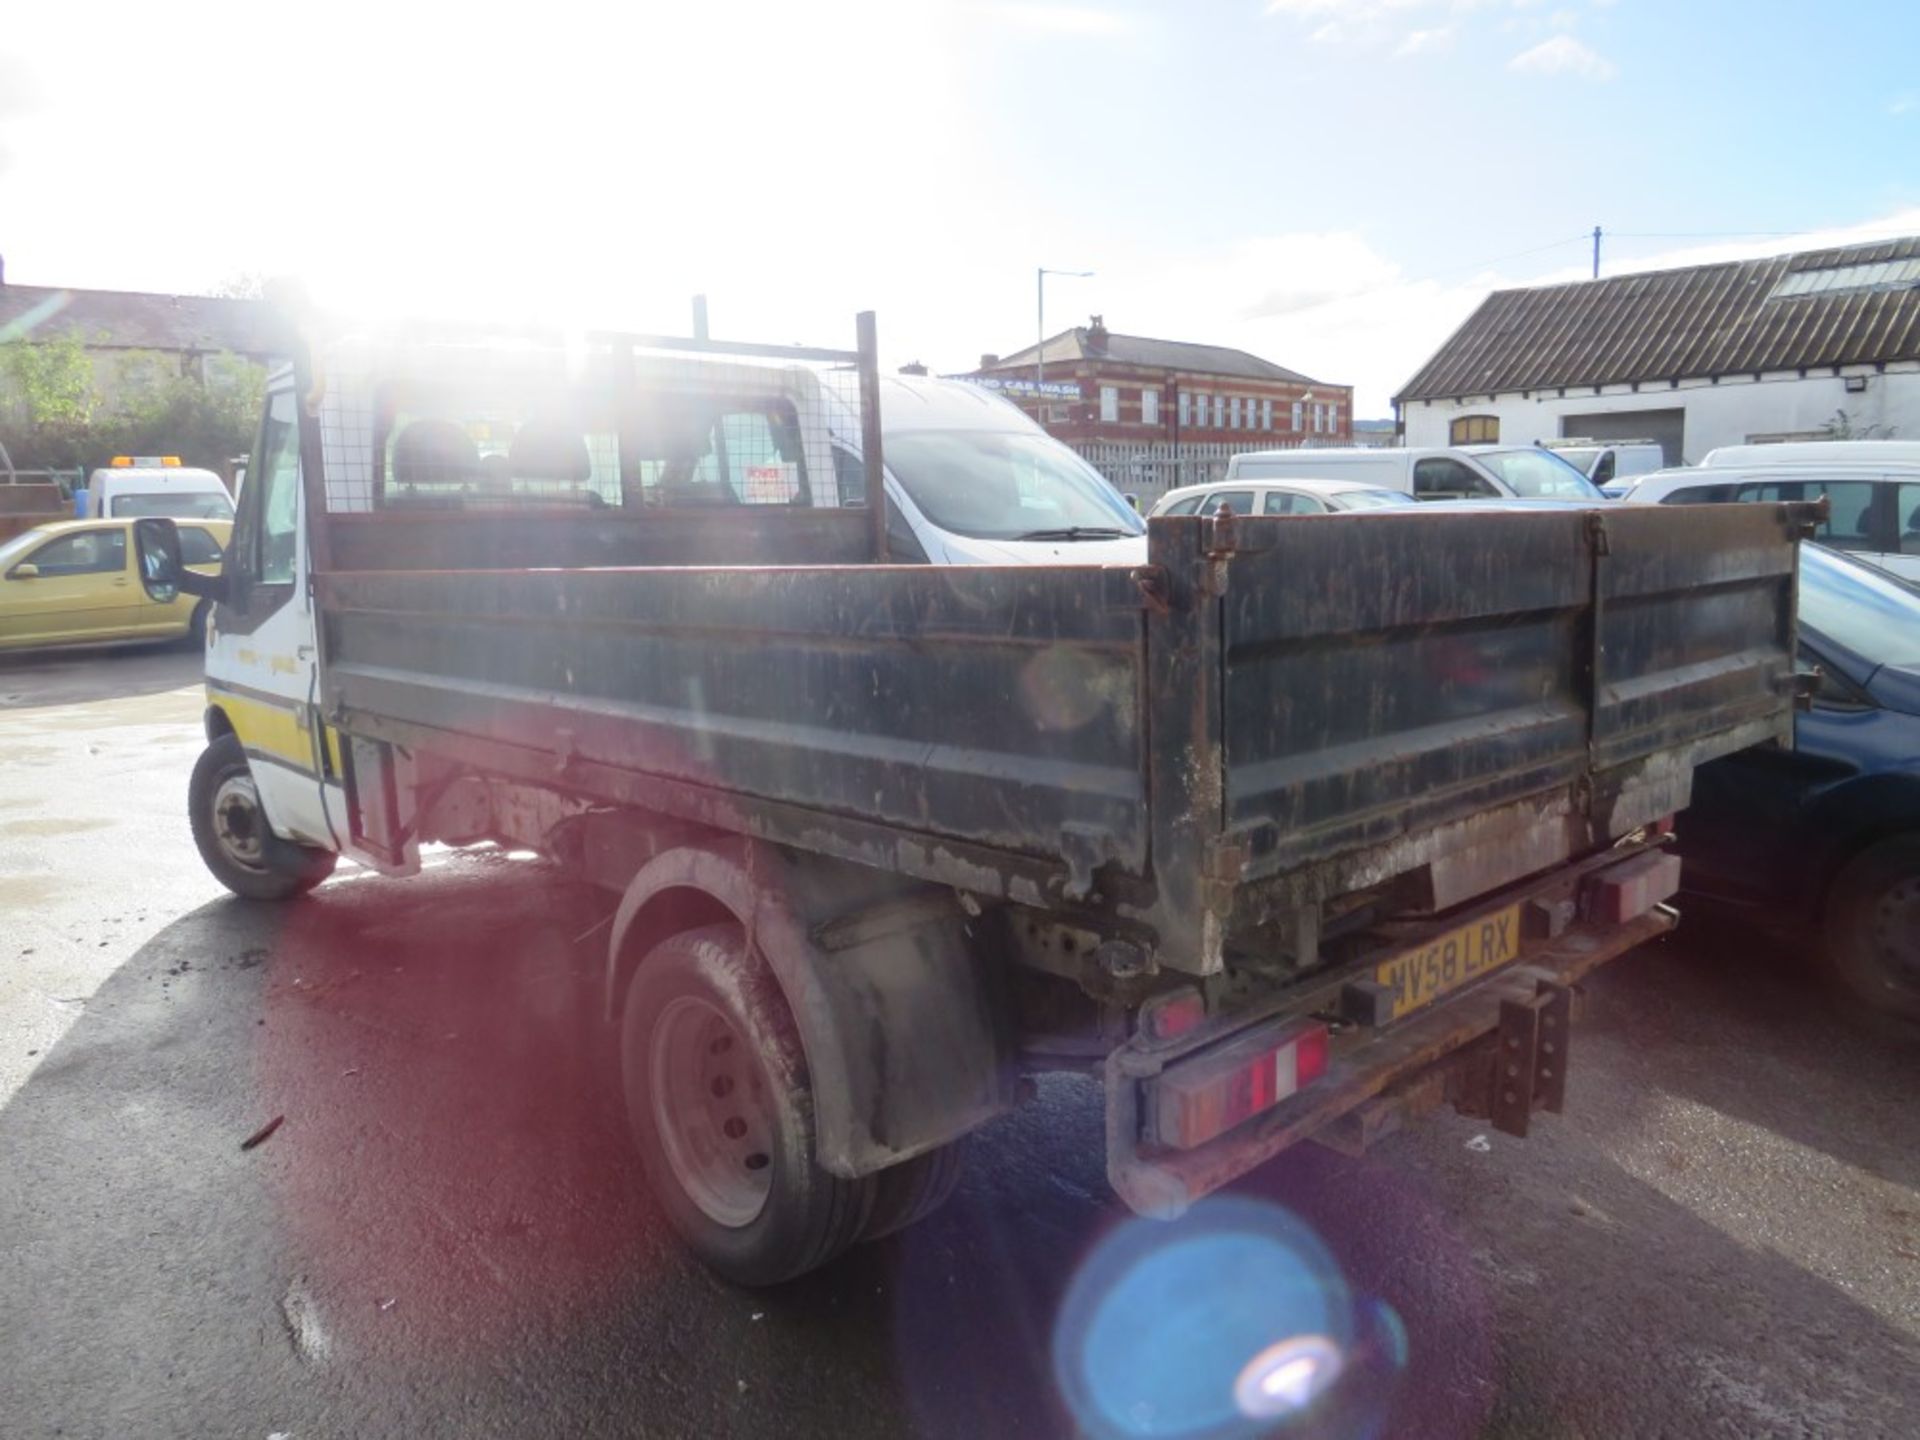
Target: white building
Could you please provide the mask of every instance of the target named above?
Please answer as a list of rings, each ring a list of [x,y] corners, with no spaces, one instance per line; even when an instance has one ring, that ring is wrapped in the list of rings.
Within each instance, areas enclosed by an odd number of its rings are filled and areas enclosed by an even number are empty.
[[[1718,445],[1788,439],[1920,438],[1920,236],[1859,246],[1493,293],[1394,398],[1403,444],[1417,446],[1482,442],[1523,443],[1566,437],[1658,440],[1669,464],[1693,462]]]

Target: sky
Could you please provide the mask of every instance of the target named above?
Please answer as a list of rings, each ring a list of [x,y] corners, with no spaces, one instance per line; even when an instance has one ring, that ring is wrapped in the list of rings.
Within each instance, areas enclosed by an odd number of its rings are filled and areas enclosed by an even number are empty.
[[[678,0],[674,4],[507,0],[471,7],[349,0],[308,7],[188,1],[11,0],[0,34],[0,253],[10,283],[206,291],[244,275],[298,275],[322,302],[363,313],[476,314],[684,333],[692,294],[707,293],[715,336],[851,346],[854,311],[877,310],[883,358],[955,372],[1034,340],[1037,266],[1095,273],[1047,280],[1048,332],[1102,313],[1112,331],[1238,346],[1324,381],[1354,384],[1360,417],[1389,415],[1391,396],[1491,288],[1586,277],[1599,224],[1604,274],[1920,231],[1920,5],[1911,0],[1564,0]]]

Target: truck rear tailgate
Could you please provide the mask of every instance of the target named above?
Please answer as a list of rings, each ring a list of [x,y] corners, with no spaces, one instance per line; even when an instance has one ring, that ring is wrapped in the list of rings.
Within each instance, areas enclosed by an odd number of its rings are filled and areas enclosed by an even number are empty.
[[[1284,878],[1290,896],[1333,894],[1427,866],[1433,872],[1431,908],[1440,910],[1596,847],[1686,805],[1696,763],[1790,733],[1799,507],[1747,505],[1410,511],[1306,518],[1154,522],[1154,555],[1179,587],[1217,596],[1218,617],[1186,627],[1185,644],[1215,653],[1192,681],[1201,699],[1155,715],[1156,735],[1178,732],[1194,756],[1189,772],[1219,777],[1214,789],[1163,783],[1155,789],[1157,858],[1190,843],[1209,853],[1194,867],[1218,886],[1174,897],[1196,936],[1296,902],[1257,894],[1264,882]],[[1181,799],[1219,820],[1211,842],[1175,818]]]

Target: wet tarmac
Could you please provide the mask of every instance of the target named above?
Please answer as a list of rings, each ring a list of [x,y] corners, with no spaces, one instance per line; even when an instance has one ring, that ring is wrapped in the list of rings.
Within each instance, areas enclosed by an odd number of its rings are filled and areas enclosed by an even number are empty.
[[[187,774],[200,743],[195,658],[175,650],[0,662],[0,1434],[15,1436],[1066,1436],[1077,1428],[1056,1375],[1090,1341],[1063,1321],[1065,1298],[1104,1241],[1134,1225],[1105,1189],[1097,1091],[1075,1079],[1043,1081],[1036,1101],[975,1137],[959,1196],[924,1225],[772,1293],[732,1290],[683,1257],[639,1187],[592,991],[609,899],[539,864],[492,853],[445,856],[408,881],[345,870],[304,903],[272,908],[229,899],[198,865],[183,810]],[[1449,1113],[1351,1160],[1306,1146],[1247,1178],[1235,1194],[1293,1216],[1324,1243],[1352,1295],[1380,1303],[1405,1328],[1405,1370],[1368,1391],[1385,1433],[1407,1437],[1920,1434],[1920,1051],[1832,1014],[1796,957],[1726,929],[1702,927],[1602,972],[1575,1037],[1568,1109],[1519,1142]]]

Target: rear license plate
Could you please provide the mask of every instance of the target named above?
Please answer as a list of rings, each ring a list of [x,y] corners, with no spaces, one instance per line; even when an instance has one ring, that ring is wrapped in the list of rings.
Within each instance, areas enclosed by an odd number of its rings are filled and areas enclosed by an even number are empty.
[[[1378,964],[1373,972],[1375,981],[1391,995],[1391,1012],[1387,1019],[1393,1021],[1432,1002],[1435,998],[1501,967],[1517,957],[1520,944],[1520,905],[1516,903],[1501,911],[1474,920]]]

